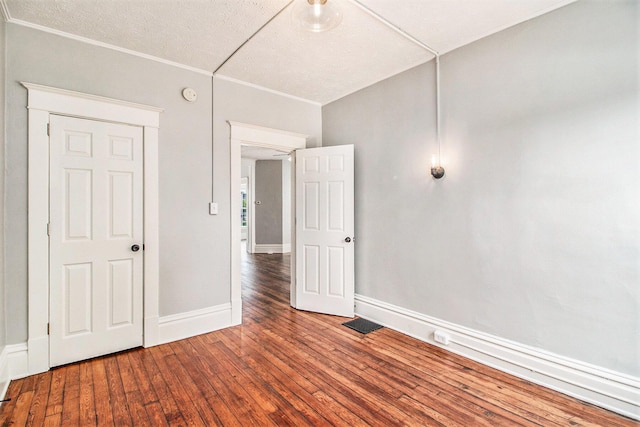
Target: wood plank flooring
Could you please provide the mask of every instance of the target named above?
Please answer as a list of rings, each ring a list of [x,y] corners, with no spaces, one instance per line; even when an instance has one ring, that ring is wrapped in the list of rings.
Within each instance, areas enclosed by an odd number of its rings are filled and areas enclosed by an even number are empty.
[[[364,336],[340,325],[345,319],[294,310],[289,307],[289,256],[260,255],[243,256],[244,325],[148,349],[136,349],[61,367],[42,374],[11,382],[6,397],[13,399],[0,407],[0,425],[64,426],[215,426],[266,426],[270,425],[359,426],[640,426],[636,422],[455,355],[385,328]]]

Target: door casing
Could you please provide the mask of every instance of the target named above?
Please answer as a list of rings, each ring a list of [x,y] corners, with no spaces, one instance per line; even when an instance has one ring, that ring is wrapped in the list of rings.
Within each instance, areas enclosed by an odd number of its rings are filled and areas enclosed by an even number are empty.
[[[49,312],[49,249],[47,232],[49,219],[49,138],[48,133],[49,115],[54,114],[134,125],[143,127],[143,149],[144,155],[143,190],[144,196],[143,209],[145,256],[143,275],[144,281],[143,346],[148,347],[159,343],[159,290],[159,246],[158,161],[158,135],[160,114],[164,109],[25,82],[21,82],[28,92],[28,313],[28,338],[27,345],[28,363],[27,372],[31,375],[49,370],[49,338],[48,334]]]

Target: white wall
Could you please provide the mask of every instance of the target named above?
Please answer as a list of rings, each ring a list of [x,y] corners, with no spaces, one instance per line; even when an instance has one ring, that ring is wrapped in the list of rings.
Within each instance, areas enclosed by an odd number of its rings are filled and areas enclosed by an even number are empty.
[[[25,81],[161,107],[166,111],[161,115],[159,157],[160,183],[160,316],[167,316],[219,305],[230,302],[230,148],[228,119],[308,134],[315,145],[321,142],[321,113],[320,106],[221,79],[215,78],[215,105],[214,194],[219,206],[219,215],[208,215],[208,204],[211,200],[212,146],[211,141],[212,79],[205,75],[100,47],[90,45],[14,24],[7,24],[7,70],[6,225],[6,245],[11,248],[6,260],[6,292],[7,344],[26,342],[27,335],[27,281],[26,272],[27,250],[27,154],[26,91],[18,82]],[[198,100],[191,104],[182,99],[181,90],[188,85],[198,92]]]
[[[442,56],[443,153],[447,176],[438,182],[429,176],[430,157],[436,150],[434,130],[434,62],[408,71],[323,107],[323,145],[356,144],[356,293],[512,341],[637,377],[640,372],[640,179],[638,2],[630,1],[601,2],[583,0]]]

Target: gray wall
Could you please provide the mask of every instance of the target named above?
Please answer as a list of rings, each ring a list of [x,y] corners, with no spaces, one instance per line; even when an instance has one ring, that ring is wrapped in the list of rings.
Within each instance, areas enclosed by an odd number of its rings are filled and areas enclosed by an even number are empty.
[[[5,168],[5,92],[6,38],[5,34],[6,30],[6,24],[4,19],[0,18],[0,116],[0,352],[6,343],[6,320],[5,297],[5,247],[4,243],[5,229],[4,213],[5,211],[5,188],[4,184]]]
[[[255,236],[256,244],[282,244],[283,193],[282,190],[282,161],[278,160],[257,160],[255,164],[255,201],[261,201],[259,205],[254,204],[255,220]]]
[[[432,61],[323,107],[323,145],[356,144],[356,293],[484,332],[631,375],[640,375],[640,184],[638,3],[634,1],[601,2],[583,0],[449,53],[442,58],[443,153],[447,176],[438,182],[429,176],[430,157],[436,150],[434,130],[434,65]]]
[[[219,206],[219,216],[208,215],[208,203],[211,199],[211,113],[211,78],[205,75],[42,32],[14,24],[7,24],[7,59],[6,236],[6,245],[11,248],[6,257],[6,295],[7,343],[25,342],[27,337],[27,132],[26,91],[18,82],[25,81],[110,97],[164,108],[160,126],[160,316],[190,311],[229,302],[230,292],[230,212],[229,127],[225,121],[232,120],[308,134],[315,145],[321,143],[321,112],[319,106],[228,81],[215,79],[215,105],[214,194]],[[188,85],[198,92],[198,100],[191,105],[181,98],[181,89]]]
[[[292,170],[292,162],[286,160],[281,161],[282,167],[282,241],[283,245],[291,245],[291,222],[292,212],[291,208],[292,196],[292,184],[291,180]]]

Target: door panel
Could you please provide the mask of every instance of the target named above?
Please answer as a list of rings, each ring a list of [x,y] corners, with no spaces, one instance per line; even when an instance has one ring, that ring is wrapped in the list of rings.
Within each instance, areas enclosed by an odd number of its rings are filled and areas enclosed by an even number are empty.
[[[65,237],[66,241],[91,240],[92,230],[92,220],[93,216],[92,207],[93,192],[92,179],[92,170],[65,169],[65,179],[62,196],[65,204],[64,211],[63,226],[65,230]]]
[[[65,322],[67,326],[64,335],[68,336],[91,332],[92,318],[93,320],[91,305],[93,284],[92,283],[92,263],[82,263],[84,264],[64,265],[64,272],[65,276],[64,285],[64,296],[68,309],[65,314],[67,318]]]
[[[133,269],[134,265],[131,259],[115,260],[109,261],[109,271],[108,284],[109,288],[110,318],[109,326],[113,327],[132,324],[134,319],[133,314],[133,307],[135,295],[134,274]]]
[[[131,245],[143,243],[142,198],[142,128],[138,127],[51,115],[50,120],[51,128],[50,149],[50,365],[55,366],[142,345],[142,334],[143,252],[131,252]]]
[[[108,221],[110,239],[131,239],[133,236],[133,232],[135,220],[133,207],[135,202],[134,197],[134,177],[132,173],[128,172],[109,172],[109,206],[107,210],[109,216]]]
[[[295,307],[299,309],[350,317],[354,316],[354,205],[353,200],[354,194],[353,145],[324,147],[296,151],[296,216],[297,220],[296,235],[296,282]]]

